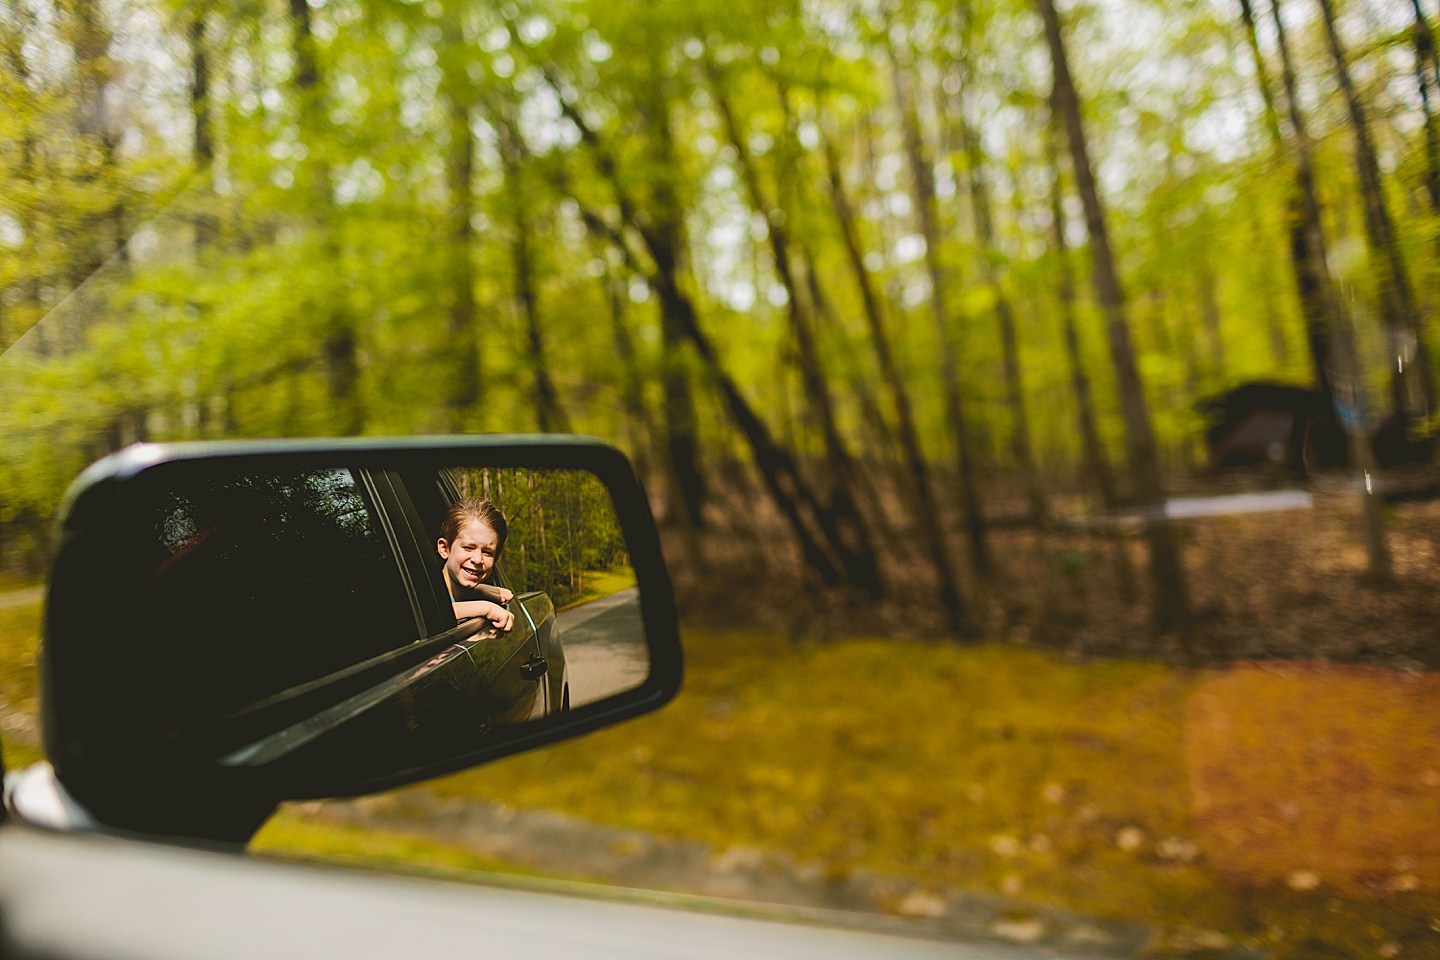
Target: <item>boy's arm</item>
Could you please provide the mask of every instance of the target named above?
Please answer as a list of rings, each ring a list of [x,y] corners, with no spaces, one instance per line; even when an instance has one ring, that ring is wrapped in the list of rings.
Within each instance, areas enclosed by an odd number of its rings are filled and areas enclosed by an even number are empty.
[[[483,617],[489,620],[497,629],[507,632],[513,628],[514,615],[497,604],[487,600],[468,600],[466,601],[451,601],[457,621]]]
[[[489,584],[480,584],[471,589],[486,599],[498,604],[507,604],[513,600],[513,593],[505,588]]]

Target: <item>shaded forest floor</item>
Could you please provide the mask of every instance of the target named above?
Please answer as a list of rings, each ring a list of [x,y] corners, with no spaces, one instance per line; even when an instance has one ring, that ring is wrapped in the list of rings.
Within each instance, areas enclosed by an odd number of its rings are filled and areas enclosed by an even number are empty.
[[[1368,583],[1357,497],[1334,484],[1313,491],[1314,508],[1177,520],[1195,624],[1189,636],[1156,635],[1150,624],[1147,553],[1142,531],[1107,525],[1086,533],[998,523],[990,535],[998,571],[978,590],[972,573],[966,576],[970,601],[987,637],[1040,645],[1082,656],[1180,657],[1185,640],[1204,662],[1258,659],[1323,659],[1415,670],[1440,669],[1440,500],[1406,500],[1385,507],[1385,523],[1397,578],[1393,584]],[[783,631],[794,640],[881,634],[920,638],[947,636],[934,575],[914,531],[906,529],[893,509],[882,555],[887,596],[878,601],[853,591],[822,587],[806,571],[779,518],[759,496],[711,510],[716,520],[702,538],[703,563],[697,563],[680,530],[666,529],[662,535],[684,620],[709,626],[746,626]],[[1054,514],[1074,521],[1086,517],[1080,497],[1055,499]],[[946,530],[954,558],[961,560],[963,539],[955,517]],[[1018,503],[997,505],[996,516],[1018,516]],[[1186,490],[1187,495],[1235,492],[1225,488]]]
[[[1432,826],[1440,810],[1436,678],[1368,667],[1184,669],[1126,659],[1072,661],[1061,653],[992,642],[962,647],[870,637],[791,645],[772,632],[688,630],[687,681],[681,695],[662,711],[621,725],[375,799],[389,838],[350,834],[313,804],[290,807],[255,839],[257,849],[290,855],[458,858],[465,850],[427,850],[410,843],[465,844],[432,814],[497,802],[511,809],[558,811],[588,822],[708,846],[712,871],[754,862],[759,873],[784,867],[840,885],[866,870],[908,883],[864,910],[944,919],[964,892],[1009,898],[1011,922],[1039,931],[1051,907],[1143,925],[1160,932],[1139,956],[1217,957],[1242,946],[1275,958],[1440,956],[1440,843]],[[645,844],[633,840],[612,852],[616,870]],[[577,861],[565,875],[604,879]],[[666,883],[671,890],[694,890],[682,876]]]

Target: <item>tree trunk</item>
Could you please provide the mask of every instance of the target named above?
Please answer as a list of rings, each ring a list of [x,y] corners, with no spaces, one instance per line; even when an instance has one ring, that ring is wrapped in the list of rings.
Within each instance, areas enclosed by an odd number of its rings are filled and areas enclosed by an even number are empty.
[[[1415,71],[1424,119],[1425,154],[1426,162],[1424,182],[1432,216],[1440,216],[1440,124],[1432,94],[1440,94],[1440,59],[1437,54],[1434,38],[1420,0],[1412,0],[1414,18],[1413,33],[1416,60]],[[1428,274],[1431,282],[1421,284],[1422,303],[1417,305],[1417,309],[1425,310],[1433,316],[1435,305],[1433,293],[1440,255],[1440,235],[1437,235]],[[1422,295],[1427,289],[1433,292],[1427,297]]]
[[[1328,410],[1333,404],[1331,376],[1331,331],[1337,323],[1345,322],[1336,309],[1337,304],[1329,274],[1309,142],[1299,110],[1296,76],[1289,55],[1284,25],[1279,12],[1278,0],[1272,0],[1272,10],[1282,62],[1282,81],[1287,111],[1296,139],[1294,154],[1295,184],[1287,200],[1290,237],[1289,251],[1294,271],[1299,301],[1306,324],[1306,334],[1316,385]],[[1284,153],[1285,146],[1258,43],[1250,0],[1241,0],[1242,13],[1262,84],[1261,91],[1267,102],[1271,134],[1277,150]]]
[[[96,179],[107,193],[96,219],[104,222],[106,230],[93,232],[94,237],[106,237],[98,243],[86,244],[89,248],[76,258],[70,277],[71,287],[78,287],[97,272],[114,253],[123,263],[128,256],[125,246],[125,208],[115,176],[120,128],[109,109],[109,91],[114,78],[110,52],[113,36],[98,0],[73,0],[64,6],[66,36],[74,55],[73,71],[78,81],[77,128],[82,137],[89,138],[95,149],[96,157],[93,168]],[[87,311],[76,315],[82,325],[94,318]]]
[[[1054,75],[1054,105],[1065,124],[1074,174],[1085,211],[1091,245],[1092,275],[1097,301],[1105,316],[1126,433],[1129,462],[1139,503],[1149,512],[1145,528],[1150,557],[1149,569],[1153,588],[1151,617],[1158,631],[1187,630],[1191,621],[1185,577],[1174,529],[1159,515],[1166,502],[1154,434],[1131,343],[1125,299],[1109,243],[1106,221],[1088,151],[1076,90],[1069,70],[1059,18],[1052,0],[1036,0],[1043,22]]]
[[[643,269],[622,236],[572,194],[587,223],[613,236],[631,269],[644,274],[660,301],[664,322],[671,324],[674,335],[689,341],[724,399],[728,413],[746,441],[771,497],[795,534],[807,565],[829,585],[846,584],[847,548],[826,511],[797,472],[791,453],[775,443],[766,426],[722,367],[712,344],[699,327],[697,314],[679,282],[683,250],[683,223],[672,191],[663,179],[654,186],[657,200],[642,223],[611,153],[562,91],[565,85],[547,68],[545,77],[557,94],[563,114],[575,124],[584,143],[592,150],[599,173],[613,188],[624,228],[640,236],[654,268]],[[662,104],[653,106],[651,147],[658,161],[672,160],[660,169],[674,169],[673,157],[666,157],[671,142]]]
[[[1337,33],[1332,0],[1318,0],[1337,79],[1346,101],[1355,142],[1355,160],[1364,213],[1364,221],[1383,312],[1390,332],[1392,353],[1395,359],[1391,372],[1391,401],[1395,414],[1408,423],[1415,415],[1426,416],[1434,409],[1434,392],[1429,354],[1408,273],[1385,196],[1381,175],[1363,104],[1353,84],[1342,43]],[[1422,407],[1417,411],[1409,397],[1404,369],[1407,363],[1417,368]],[[1411,336],[1415,341],[1414,358],[1405,356],[1405,340]]]
[[[819,425],[830,473],[828,513],[845,547],[843,554],[850,582],[866,590],[874,600],[884,594],[874,546],[858,511],[855,491],[856,467],[836,424],[833,399],[821,365],[811,317],[805,307],[790,258],[790,242],[782,217],[766,195],[748,147],[743,138],[731,106],[712,67],[711,85],[727,134],[736,155],[752,208],[766,217],[770,247],[776,271],[787,293],[787,310],[804,394],[810,411]]]
[[[202,179],[202,196],[209,197],[212,192],[211,178],[214,155],[214,139],[209,90],[210,80],[209,52],[206,40],[207,5],[197,5],[190,15],[187,33],[190,48],[191,72],[189,89],[190,109],[193,124],[192,163],[196,172]],[[197,212],[194,222],[194,248],[197,255],[214,242],[218,231],[218,223],[213,213],[203,209]]]
[[[550,375],[540,323],[534,277],[530,218],[525,186],[525,162],[529,159],[520,142],[519,135],[508,118],[496,118],[505,178],[508,210],[512,224],[511,249],[516,298],[525,323],[528,358],[531,366],[533,393],[538,428],[542,433],[569,432],[568,418],[559,402],[558,394]]]
[[[852,207],[846,194],[834,145],[827,133],[823,138],[831,200],[851,268],[860,291],[868,330],[883,380],[896,414],[898,437],[903,451],[915,517],[938,581],[941,604],[947,615],[951,631],[960,636],[971,636],[978,632],[965,600],[944,539],[942,517],[933,491],[929,468],[921,450],[910,399],[891,348],[881,304],[867,267]]]
[[[1294,71],[1279,0],[1272,0],[1272,16],[1282,61],[1288,114],[1294,136],[1295,163],[1309,246],[1318,253],[1319,280],[1331,325],[1329,370],[1326,383],[1332,386],[1328,397],[1347,436],[1348,458],[1361,502],[1369,575],[1378,582],[1391,578],[1392,568],[1374,476],[1373,452],[1368,436],[1361,371],[1350,317],[1340,299],[1328,271],[1323,221],[1314,182],[1311,142],[1297,96]]]
[[[846,349],[852,372],[848,385],[859,407],[861,417],[871,433],[869,448],[877,454],[870,462],[884,466],[892,462],[888,454],[896,449],[896,439],[884,417],[852,351]],[[851,459],[852,480],[858,496],[857,505],[862,502],[869,512],[867,517],[862,514],[866,526],[882,544],[896,543],[895,533],[886,519],[884,499],[874,483],[872,473],[867,473],[860,459]],[[823,335],[828,331],[844,348],[848,347],[843,329],[819,280],[813,256],[808,246],[802,242],[799,247],[806,280],[806,289],[815,314],[817,334]],[[867,446],[862,438],[861,449]]]
[[[968,189],[986,282],[991,291],[1000,338],[1006,385],[1006,398],[1011,420],[1011,454],[1021,472],[1030,514],[1038,522],[1045,522],[1049,511],[1033,453],[1028,416],[1024,396],[1022,366],[1014,313],[997,264],[1000,258],[993,222],[986,161],[978,134],[967,121],[964,102],[965,89],[962,85],[958,116],[959,138],[966,157]]]
[[[1058,115],[1052,99],[1046,149],[1048,162],[1053,172],[1049,199],[1051,212],[1052,242],[1059,273],[1057,286],[1067,355],[1085,464],[1106,508],[1113,509],[1119,501],[1113,473],[1098,430],[1092,387],[1082,358],[1076,318],[1076,291],[1065,229],[1066,220],[1063,205],[1063,178],[1057,143],[1062,134]]]
[[[458,64],[447,61],[443,77],[444,105],[450,138],[445,155],[445,172],[449,206],[448,241],[444,253],[448,293],[446,353],[453,371],[443,400],[451,432],[465,432],[480,401],[480,360],[476,325],[475,274],[473,255],[474,232],[471,221],[474,210],[474,143],[471,128],[473,94],[469,78]],[[447,45],[455,51],[463,47],[463,34],[457,21],[446,22]]]
[[[1440,67],[1433,36],[1420,0],[1411,0],[1414,16],[1413,33],[1416,61],[1416,77],[1425,121],[1426,189],[1433,213],[1440,213],[1440,130],[1432,101],[1432,92],[1440,92]]]
[[[1226,364],[1218,286],[1219,282],[1212,264],[1205,258],[1196,265],[1196,278],[1199,285],[1200,312],[1210,356],[1209,382],[1204,385],[1207,391],[1212,390],[1223,380]]]
[[[902,119],[906,157],[911,176],[912,193],[926,247],[925,262],[932,288],[930,302],[941,351],[942,379],[946,414],[954,440],[961,500],[971,561],[975,578],[984,581],[994,576],[994,566],[986,525],[977,489],[972,441],[965,416],[958,352],[946,290],[946,273],[940,261],[940,237],[932,168],[922,138],[913,96],[898,57],[892,48],[887,47],[898,105]]]
[[[639,478],[646,484],[650,483],[653,457],[654,429],[650,412],[644,397],[644,386],[641,379],[634,341],[626,317],[626,287],[623,277],[611,261],[609,250],[603,244],[603,238],[593,234],[604,265],[603,281],[605,298],[610,316],[612,337],[620,365],[620,393],[632,455]]]
[[[663,95],[664,71],[651,50],[650,72],[656,82],[650,86],[640,116],[650,130],[646,142],[653,168],[661,173],[653,180],[653,202],[645,215],[655,218],[651,230],[641,231],[652,254],[661,250],[668,294],[660,296],[662,313],[662,341],[666,346],[665,389],[673,476],[684,506],[684,528],[692,559],[703,564],[697,533],[705,528],[704,505],[710,495],[699,462],[699,428],[690,379],[683,351],[687,323],[694,308],[680,286],[681,274],[687,274],[684,217],[671,179],[679,168],[674,152],[674,138],[670,129],[669,102]],[[604,173],[615,189],[625,222],[636,227],[640,219],[624,188],[612,155],[604,151]],[[591,133],[592,145],[599,142]],[[572,120],[579,115],[571,109]]]
[[[691,530],[699,531],[705,528],[704,507],[710,496],[705,477],[699,467],[700,455],[699,430],[693,391],[684,356],[682,326],[676,315],[677,304],[661,300],[662,379],[667,462],[673,503],[679,500],[680,510],[674,515]]]
[[[326,321],[321,353],[324,361],[328,394],[334,417],[334,431],[340,435],[357,435],[363,430],[363,415],[358,396],[358,341],[352,322],[338,303],[331,303]],[[318,140],[325,126],[324,89],[319,66],[308,0],[289,0],[295,68],[292,79],[298,101],[301,118],[300,129],[310,133],[312,140]],[[335,235],[332,186],[319,150],[311,148],[302,170],[302,189],[309,192],[316,230],[320,232],[322,249],[338,274],[341,259]]]

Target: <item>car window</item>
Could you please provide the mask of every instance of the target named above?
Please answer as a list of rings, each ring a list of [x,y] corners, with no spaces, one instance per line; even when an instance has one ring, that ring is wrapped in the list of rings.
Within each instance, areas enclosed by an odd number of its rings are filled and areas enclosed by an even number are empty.
[[[395,559],[375,509],[352,470],[339,468],[288,474],[229,476],[164,471],[127,495],[124,506],[137,543],[150,545],[136,558],[140,583],[132,602],[163,617],[154,627],[152,642],[158,655],[175,654],[191,643],[235,645],[254,655],[235,659],[256,665],[253,680],[238,668],[225,685],[235,706],[295,683],[309,681],[414,640],[420,635]]]

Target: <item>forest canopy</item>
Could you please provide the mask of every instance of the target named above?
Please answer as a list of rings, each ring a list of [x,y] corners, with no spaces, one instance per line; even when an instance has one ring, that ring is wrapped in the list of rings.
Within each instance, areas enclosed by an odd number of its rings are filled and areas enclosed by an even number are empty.
[[[1387,424],[1413,465],[1427,463],[1434,408],[1433,320],[1440,260],[1440,75],[1423,0],[1039,0],[737,1],[514,0],[500,5],[452,0],[2,0],[0,53],[0,563],[37,568],[64,485],[91,459],[136,441],[231,437],[573,430],[608,438],[631,454],[681,562],[701,580],[733,550],[780,550],[806,590],[919,603],[942,633],[972,637],[1010,615],[984,602],[992,584],[1025,580],[1011,529],[1072,530],[1087,517],[1132,511],[1115,556],[1117,593],[1142,592],[1156,633],[1185,633],[1203,611],[1183,530],[1155,519],[1166,498],[1207,470],[1208,401],[1249,382],[1308,389],[1364,486],[1354,533],[1373,579],[1394,578],[1369,437]],[[1053,541],[1035,548],[1058,579],[1102,548]]]

